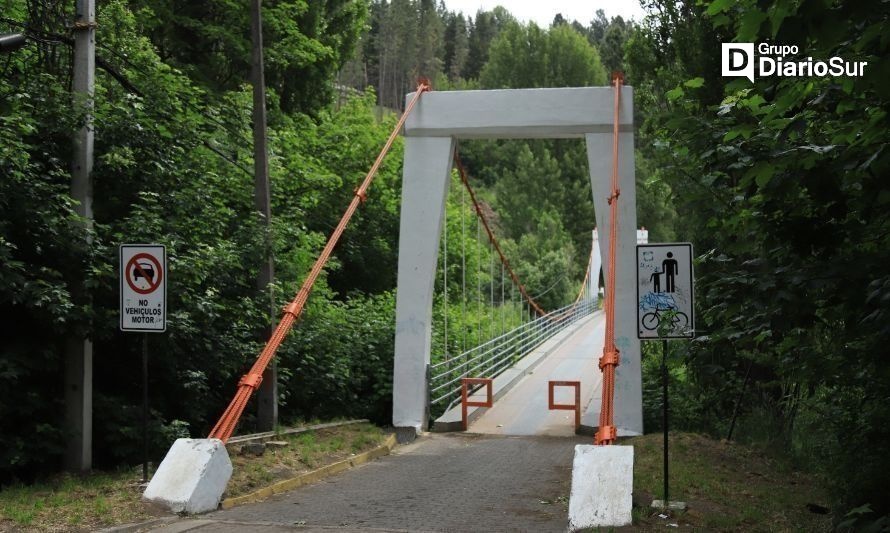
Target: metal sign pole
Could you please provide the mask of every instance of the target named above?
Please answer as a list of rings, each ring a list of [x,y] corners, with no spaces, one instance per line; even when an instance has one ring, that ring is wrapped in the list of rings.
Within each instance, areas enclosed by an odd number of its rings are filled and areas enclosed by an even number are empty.
[[[669,505],[669,477],[668,454],[669,441],[668,440],[668,376],[667,360],[668,348],[668,340],[662,340],[662,367],[663,389],[663,468],[664,472],[663,477],[663,483],[664,503],[666,509]]]
[[[695,337],[694,290],[694,269],[692,243],[656,243],[637,245],[638,274],[637,279],[637,298],[639,305],[637,312],[638,339],[645,340],[662,340],[662,359],[661,363],[663,407],[663,501],[654,500],[652,505],[667,510],[685,510],[685,502],[671,502],[669,498],[669,371],[667,363],[669,352],[668,339],[691,339]]]
[[[148,333],[144,333],[142,343],[142,390],[143,394],[142,417],[143,462],[142,468],[143,474],[143,483],[148,483],[148,337]]]

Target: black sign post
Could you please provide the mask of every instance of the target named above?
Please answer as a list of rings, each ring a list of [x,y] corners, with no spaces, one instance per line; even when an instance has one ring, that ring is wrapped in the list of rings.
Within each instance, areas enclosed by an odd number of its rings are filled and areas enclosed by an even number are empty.
[[[148,338],[148,334],[144,332],[142,346],[142,390],[143,394],[142,403],[142,429],[143,451],[143,483],[148,483]]]
[[[166,331],[166,301],[167,271],[166,250],[165,246],[156,244],[121,244],[119,248],[120,288],[120,329],[124,332],[141,332],[142,382],[142,483],[148,483],[148,471],[149,449],[148,440],[149,408],[148,379],[149,357],[148,338],[150,333],[161,333]]]
[[[663,468],[664,474],[663,484],[664,504],[666,508],[669,504],[669,472],[668,449],[669,445],[668,434],[668,414],[669,410],[668,403],[668,377],[669,377],[667,364],[668,346],[668,340],[662,340],[662,367],[663,389]]]
[[[637,245],[637,264],[638,268],[637,289],[638,311],[637,316],[639,340],[662,340],[662,359],[661,363],[663,406],[663,494],[662,509],[672,508],[669,496],[669,401],[668,397],[669,375],[667,360],[669,352],[668,339],[690,339],[694,337],[694,285],[692,245],[688,243],[656,243]]]

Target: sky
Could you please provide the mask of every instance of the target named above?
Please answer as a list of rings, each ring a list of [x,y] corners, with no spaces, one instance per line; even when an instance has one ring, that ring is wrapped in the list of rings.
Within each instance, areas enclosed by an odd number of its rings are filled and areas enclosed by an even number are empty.
[[[593,18],[597,9],[603,9],[608,20],[618,15],[626,19],[632,18],[639,20],[643,18],[644,12],[637,0],[444,0],[446,7],[452,11],[462,11],[465,15],[474,16],[479,9],[490,10],[498,5],[502,5],[518,19],[524,22],[533,21],[543,27],[548,27],[557,13],[561,13],[568,21],[576,20],[587,26]]]

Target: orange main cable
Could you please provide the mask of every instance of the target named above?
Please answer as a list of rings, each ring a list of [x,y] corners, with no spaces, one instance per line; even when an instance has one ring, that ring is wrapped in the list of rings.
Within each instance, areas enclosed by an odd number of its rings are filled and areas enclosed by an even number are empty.
[[[468,192],[475,211],[483,225],[490,241],[497,252],[502,263],[509,274],[513,282],[518,288],[521,294],[540,316],[546,316],[552,313],[546,311],[529,295],[504,254],[483,212],[473,189],[469,183],[468,174],[456,151],[453,160],[462,182]],[[589,257],[586,272],[578,294],[570,309],[563,312],[556,320],[561,320],[566,316],[577,306],[581,299],[589,276],[592,257]]]
[[[620,94],[623,81],[623,73],[615,72],[612,77],[614,92],[613,159],[611,182],[611,194],[608,199],[610,210],[609,253],[606,286],[607,291],[605,302],[606,323],[605,340],[603,354],[599,361],[599,367],[603,374],[602,398],[599,425],[595,438],[596,444],[607,445],[612,444],[617,436],[617,430],[614,424],[614,406],[615,370],[619,363],[620,352],[615,345],[615,322],[616,260],[618,228],[618,200],[620,196],[618,166],[619,126]]]
[[[524,286],[520,281],[500,247],[478,202],[476,197],[475,192],[469,183],[467,173],[461,161],[456,152],[454,153],[454,162],[462,182],[469,194],[477,215],[482,223],[491,242],[498,254],[502,263],[508,272],[515,285],[517,286],[521,294],[535,310],[539,315],[543,316],[549,314],[540,307],[540,306],[527,292]]]
[[[272,359],[294,323],[302,314],[312,288],[358,206],[366,200],[368,189],[383,160],[406,120],[423,93],[432,90],[427,80],[420,80],[414,96],[407,106],[374,163],[361,184],[356,190],[351,202],[312,268],[293,301],[284,308],[284,314],[258,358],[248,373],[239,380],[237,392],[225,411],[210,433],[209,438],[216,438],[226,442],[232,435],[251,395],[259,386],[262,381],[262,374]]]

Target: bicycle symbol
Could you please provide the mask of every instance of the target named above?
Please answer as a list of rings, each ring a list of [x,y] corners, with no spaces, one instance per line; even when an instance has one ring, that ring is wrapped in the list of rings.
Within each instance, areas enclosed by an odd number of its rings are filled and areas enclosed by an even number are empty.
[[[654,311],[649,312],[643,315],[641,321],[641,325],[647,330],[654,330],[658,327],[662,320],[662,313],[668,311],[672,311],[671,322],[671,327],[672,331],[684,331],[690,322],[688,316],[684,313],[673,309],[656,307]]]

